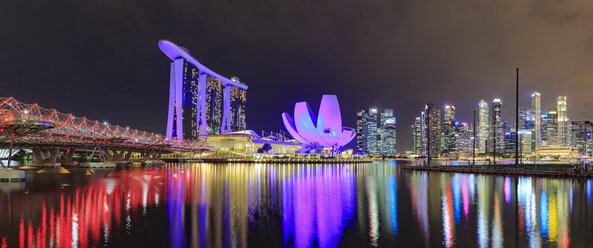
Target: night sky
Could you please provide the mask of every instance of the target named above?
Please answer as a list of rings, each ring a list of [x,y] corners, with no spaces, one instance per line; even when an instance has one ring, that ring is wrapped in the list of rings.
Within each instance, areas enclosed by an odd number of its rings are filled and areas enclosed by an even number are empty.
[[[186,48],[203,64],[222,75],[240,77],[248,86],[247,125],[257,131],[283,129],[281,112],[291,113],[295,102],[307,100],[316,113],[322,94],[337,94],[340,101],[345,126],[355,127],[355,111],[361,107],[379,106],[394,108],[398,123],[398,146],[410,147],[410,126],[427,101],[441,107],[447,103],[456,105],[459,121],[470,121],[480,99],[502,98],[504,119],[514,122],[514,92],[515,66],[521,69],[521,107],[527,107],[530,93],[537,89],[542,95],[542,110],[555,106],[556,96],[567,95],[570,120],[593,119],[593,2],[589,0],[564,1],[550,0],[462,0],[456,1],[410,0],[398,1],[252,0],[248,1],[224,0],[205,1],[185,0],[152,1],[148,0],[106,0],[98,1],[64,0],[9,0],[0,2],[0,96],[13,96],[19,100],[90,118],[160,133],[165,133],[168,98],[170,60],[158,49],[157,42],[164,38]]]

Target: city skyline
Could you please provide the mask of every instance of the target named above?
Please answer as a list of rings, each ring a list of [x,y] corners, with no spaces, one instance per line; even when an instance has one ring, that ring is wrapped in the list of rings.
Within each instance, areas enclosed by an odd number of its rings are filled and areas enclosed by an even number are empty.
[[[591,241],[588,229],[593,221],[593,143],[593,0],[547,1],[518,0],[468,1],[397,0],[317,0],[283,1],[173,0],[29,1],[7,0],[0,3],[0,28],[4,35],[0,42],[0,213],[0,247],[445,247],[586,247]]]
[[[491,156],[494,152],[501,157],[514,157],[516,144],[516,131],[518,133],[521,157],[556,156],[572,156],[570,152],[577,151],[582,154],[587,154],[593,145],[590,139],[591,133],[582,127],[591,121],[586,120],[571,120],[568,115],[569,109],[568,96],[557,96],[556,107],[550,107],[542,111],[541,93],[534,91],[531,95],[529,107],[518,107],[518,120],[519,130],[517,131],[515,120],[503,120],[503,101],[499,98],[493,98],[491,105],[482,98],[478,103],[478,109],[475,113],[474,120],[468,121],[456,118],[456,106],[447,104],[442,107],[443,115],[441,116],[441,109],[435,107],[434,103],[426,103],[424,109],[410,126],[409,133],[412,138],[409,143],[410,147],[402,156],[406,155],[428,157],[427,147],[438,143],[430,152],[430,157],[450,158],[457,159],[473,155],[471,151],[475,149],[477,155],[486,155]],[[475,126],[475,134],[472,132]],[[475,138],[475,148],[473,142]],[[359,111],[358,118],[361,116]]]
[[[63,5],[19,3],[8,3],[2,27],[13,39],[2,39],[0,46],[8,48],[1,60],[0,77],[6,85],[4,94],[28,102],[35,102],[73,113],[158,133],[165,134],[168,95],[169,67],[162,66],[171,61],[162,55],[155,44],[161,39],[175,40],[203,62],[224,76],[238,76],[250,85],[247,122],[248,128],[256,130],[281,130],[283,124],[276,116],[300,100],[314,103],[323,94],[336,94],[343,100],[341,106],[346,126],[354,126],[356,110],[361,106],[393,107],[401,127],[409,126],[417,115],[418,107],[427,102],[456,105],[458,119],[471,120],[473,109],[465,109],[481,98],[499,97],[505,104],[505,110],[514,107],[514,67],[521,67],[520,106],[527,106],[534,88],[542,93],[542,111],[560,95],[568,95],[570,103],[569,119],[580,120],[592,119],[593,111],[588,107],[592,103],[586,95],[591,89],[592,72],[591,43],[593,21],[585,18],[587,8],[570,3],[533,5],[525,0],[512,3],[519,8],[502,8],[506,2],[477,5],[462,3],[441,6],[446,11],[428,7],[421,1],[402,3],[396,6],[382,2],[367,4],[351,1],[344,2],[344,8],[337,9],[329,2],[320,2],[313,6],[271,2],[222,4],[214,2],[181,3],[173,1],[166,6],[154,1],[115,3],[98,8],[79,6],[73,1],[65,1]],[[470,13],[485,13],[479,25],[469,16],[459,17],[452,8]],[[410,135],[405,131],[397,138],[408,151]],[[224,22],[209,18],[211,13],[230,13]],[[52,19],[52,22],[40,22],[26,17],[33,15]],[[503,111],[503,119],[512,120],[513,111]],[[137,10],[133,16],[126,12],[132,9]],[[311,94],[311,87],[320,91]],[[396,25],[411,22],[415,25]],[[414,30],[423,30],[424,36]]]
[[[462,106],[455,108],[456,105],[452,105],[453,101],[448,101],[439,108],[444,110],[452,106],[454,109],[454,116],[458,116],[457,113],[463,112],[465,117],[466,112],[473,113],[474,109],[476,112],[476,136],[480,138],[481,134],[480,128],[484,131],[482,140],[492,142],[493,133],[494,105],[504,103],[500,98],[492,97],[490,98],[480,99],[472,110],[472,107]],[[565,110],[564,113],[567,123],[566,132],[570,133],[571,131],[569,126],[574,119],[571,118],[571,102],[567,96],[553,96],[554,101],[546,102],[542,106],[541,95],[538,91],[532,91],[529,95],[529,102],[524,105],[519,104],[519,110],[521,116],[521,111],[535,111],[535,107],[533,99],[534,94],[537,94],[537,104],[540,111],[539,127],[542,128],[543,123],[542,116],[549,115],[548,111],[552,111],[555,115],[558,111],[558,106],[564,106]],[[511,102],[507,101],[505,107],[506,111],[502,111],[498,110],[498,124],[497,129],[504,129],[500,124],[514,126],[515,123],[514,98]],[[414,145],[413,135],[409,134],[409,140],[401,141],[405,151],[413,151],[413,143]],[[472,125],[473,117],[466,119],[455,117],[456,121]],[[480,151],[485,150],[486,142],[477,141],[476,148]],[[405,126],[413,129],[416,121],[413,120]],[[505,132],[497,131],[499,137],[498,144],[501,144],[501,132],[503,137]],[[487,148],[492,150],[492,143],[489,143]],[[481,119],[482,117],[484,124],[480,127]],[[502,146],[497,145],[498,149],[503,150]],[[439,104],[430,103],[438,108]],[[488,99],[492,99],[489,104]],[[441,120],[445,120],[444,115]],[[535,123],[535,114],[533,120]],[[481,113],[482,106],[484,108]],[[534,130],[534,138],[536,131]],[[569,106],[566,112],[567,105]],[[402,136],[405,134],[402,132]]]

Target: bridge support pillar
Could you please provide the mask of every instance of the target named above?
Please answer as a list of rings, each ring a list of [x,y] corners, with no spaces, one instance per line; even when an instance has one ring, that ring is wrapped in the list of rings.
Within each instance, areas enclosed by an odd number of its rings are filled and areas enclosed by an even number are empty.
[[[145,165],[162,165],[166,164],[161,159],[162,151],[158,150],[153,150],[149,152],[142,152],[142,164]]]
[[[126,151],[125,155],[124,156],[124,160],[126,160],[131,161],[131,157],[133,152],[131,151]]]
[[[34,155],[35,161],[43,161],[44,159],[44,157],[41,150],[39,149],[32,149]]]
[[[120,164],[130,164],[134,162],[130,160],[131,151],[119,150],[115,150],[105,149],[105,154],[107,162],[111,163]]]
[[[34,166],[41,167],[60,167],[62,163],[56,161],[58,157],[59,153],[59,148],[51,148],[47,149],[35,148],[33,151],[35,159],[35,160],[32,165]]]
[[[77,164],[77,162],[73,161],[72,162],[75,151],[75,149],[71,148],[69,149],[68,149],[64,155],[60,160],[61,165],[64,166],[76,166]]]

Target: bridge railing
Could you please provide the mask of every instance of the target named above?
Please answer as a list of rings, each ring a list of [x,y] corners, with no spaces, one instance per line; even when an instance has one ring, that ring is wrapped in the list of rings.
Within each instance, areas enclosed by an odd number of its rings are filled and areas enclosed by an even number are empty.
[[[127,143],[143,145],[162,145],[191,150],[204,148],[203,142],[198,141],[189,141],[179,142],[166,140],[165,136],[153,133],[112,124],[95,120],[90,120],[85,117],[77,117],[70,113],[62,113],[54,109],[43,108],[36,104],[29,104],[20,102],[11,97],[6,98],[0,98],[0,125],[14,124],[19,121],[41,121],[54,123],[55,127],[51,129],[43,131],[51,134],[84,138],[109,139],[119,139]]]

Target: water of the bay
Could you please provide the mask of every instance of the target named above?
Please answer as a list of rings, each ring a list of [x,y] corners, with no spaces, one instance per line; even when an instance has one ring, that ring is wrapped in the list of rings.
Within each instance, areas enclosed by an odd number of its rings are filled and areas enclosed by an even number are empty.
[[[593,246],[593,208],[591,180],[519,177],[409,171],[400,170],[397,165],[410,162],[378,161],[371,164],[309,165],[269,164],[169,164],[163,167],[141,167],[113,170],[103,169],[89,170],[72,168],[67,175],[63,169],[30,170],[24,183],[0,183],[0,247],[311,247],[364,247],[375,246],[394,247],[580,247]]]

